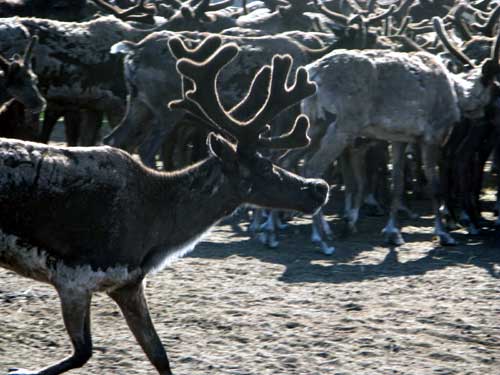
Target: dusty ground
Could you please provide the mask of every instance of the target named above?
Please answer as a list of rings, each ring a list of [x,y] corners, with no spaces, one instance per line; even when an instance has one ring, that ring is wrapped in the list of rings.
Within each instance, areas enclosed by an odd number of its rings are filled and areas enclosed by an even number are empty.
[[[334,242],[339,251],[331,257],[324,256],[308,242],[308,220],[298,219],[284,235],[279,249],[269,250],[252,240],[242,231],[236,232],[227,224],[219,226],[194,252],[148,280],[147,290],[154,322],[167,349],[176,375],[229,374],[233,375],[300,374],[308,375],[415,374],[459,374],[500,375],[500,240],[497,233],[469,239],[459,232],[455,235],[462,243],[459,247],[443,249],[430,241],[431,221],[425,209],[419,208],[423,218],[417,221],[403,220],[407,244],[395,250],[384,246],[379,232],[383,225],[382,218],[363,218],[357,236]],[[70,352],[69,341],[64,330],[55,293],[51,288],[0,269],[0,374],[14,366],[36,369]],[[155,373],[131,335],[114,304],[104,295],[97,295],[93,302],[94,358],[82,369],[73,371],[74,374],[151,374]]]

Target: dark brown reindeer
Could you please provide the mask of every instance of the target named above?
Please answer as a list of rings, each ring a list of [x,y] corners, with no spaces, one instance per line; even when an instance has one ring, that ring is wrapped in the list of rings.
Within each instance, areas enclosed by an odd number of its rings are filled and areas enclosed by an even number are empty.
[[[37,41],[37,37],[32,37],[27,44],[23,57],[15,57],[12,62],[0,55],[0,113],[5,111],[9,102],[16,100],[20,102],[29,110],[37,113],[42,111],[45,107],[46,102],[39,92],[37,85],[37,77],[33,72],[31,66],[31,59],[33,48]]]
[[[308,117],[298,116],[290,132],[274,138],[267,137],[268,123],[283,110],[315,92],[315,85],[309,81],[305,69],[299,68],[292,87],[286,85],[292,62],[290,56],[274,56],[271,66],[265,66],[256,75],[246,97],[234,109],[226,110],[219,100],[215,82],[221,69],[235,57],[239,49],[234,43],[222,46],[220,37],[212,37],[205,40],[198,48],[190,50],[177,38],[169,42],[172,53],[178,58],[177,69],[183,77],[183,99],[171,103],[173,107],[187,109],[196,117],[213,127],[220,135],[210,134],[207,139],[211,156],[197,164],[172,173],[159,172],[145,167],[123,151],[111,147],[67,148],[3,139],[0,143],[0,265],[27,277],[51,284],[57,289],[61,301],[63,318],[74,348],[72,355],[58,363],[36,372],[14,369],[9,374],[56,375],[85,364],[92,354],[89,310],[92,294],[97,291],[105,291],[119,305],[132,332],[159,374],[171,374],[168,358],[150,318],[143,290],[143,280],[150,272],[158,270],[189,251],[212,226],[244,203],[314,213],[327,201],[328,185],[322,180],[302,178],[274,165],[258,152],[263,149],[284,149],[307,146]],[[181,225],[187,217],[191,219],[189,225]]]

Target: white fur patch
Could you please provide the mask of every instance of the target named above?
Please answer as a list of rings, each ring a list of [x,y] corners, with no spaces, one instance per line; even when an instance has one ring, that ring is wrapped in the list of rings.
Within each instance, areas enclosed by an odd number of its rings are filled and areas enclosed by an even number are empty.
[[[127,41],[123,41],[115,44],[111,46],[110,53],[113,54],[127,54],[133,51],[133,47],[136,45],[132,43]]]
[[[149,273],[153,274],[158,272],[168,266],[176,260],[182,257],[190,252],[194,250],[195,246],[207,236],[210,233],[211,229],[211,228],[202,233],[198,236],[183,244],[172,249],[168,250],[166,256],[162,259],[153,259],[153,266],[149,269],[145,270]],[[159,258],[163,255],[158,255]]]
[[[64,262],[49,255],[46,251],[35,246],[31,246],[18,237],[13,235],[9,235],[0,230],[0,265],[8,269],[10,269],[26,277],[32,278],[39,281],[46,282],[58,287],[70,290],[78,290],[91,292],[100,291],[110,291],[140,278],[143,273],[142,269],[137,268],[130,272],[126,266],[111,267],[104,270],[99,269],[95,271],[89,265],[85,265],[74,267],[67,266]]]

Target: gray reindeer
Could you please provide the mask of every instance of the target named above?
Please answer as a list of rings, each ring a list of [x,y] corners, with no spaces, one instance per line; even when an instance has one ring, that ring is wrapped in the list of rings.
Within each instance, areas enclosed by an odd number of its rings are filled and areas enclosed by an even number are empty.
[[[426,52],[402,53],[384,50],[334,51],[305,67],[318,86],[317,94],[302,102],[302,108],[314,124],[323,123],[327,128],[316,150],[307,157],[305,169],[308,176],[318,176],[358,137],[381,139],[392,142],[393,185],[392,198],[389,220],[383,231],[388,242],[398,245],[404,242],[396,223],[397,213],[402,206],[404,149],[408,143],[417,144],[422,150],[426,176],[432,187],[435,222],[434,234],[439,238],[442,245],[455,245],[455,241],[443,225],[439,208],[443,202],[440,190],[438,166],[440,162],[441,146],[453,127],[463,118],[478,119],[484,117],[486,106],[492,102],[495,77],[500,70],[499,59],[500,37],[497,37],[491,49],[491,57],[464,74],[453,74],[444,65],[439,58]],[[327,254],[333,250],[323,240],[332,233],[321,214],[314,217],[314,239]],[[446,36],[442,20],[436,17],[433,21],[436,31],[447,48],[454,51],[455,56],[460,54]],[[348,220],[354,224],[357,220],[361,202],[360,195],[348,214]],[[466,57],[462,55],[464,63],[471,63]]]
[[[195,49],[189,49],[177,38],[168,43],[177,60],[177,70],[183,77],[183,99],[171,103],[172,107],[185,109],[201,121],[213,127],[219,135],[210,132],[207,141],[211,156],[198,163],[176,172],[159,172],[145,167],[124,151],[109,147],[67,148],[3,139],[0,143],[0,265],[27,277],[54,285],[59,294],[64,322],[74,348],[72,355],[58,363],[36,372],[18,369],[11,370],[10,375],[55,375],[84,365],[92,354],[89,310],[92,294],[97,291],[104,291],[119,305],[132,332],[159,374],[172,374],[166,353],[152,323],[143,291],[143,279],[152,272],[160,270],[176,258],[190,251],[209,229],[243,203],[315,213],[327,202],[329,187],[323,180],[303,178],[274,165],[258,152],[264,149],[286,149],[306,146],[309,142],[307,131],[309,124],[307,117],[298,115],[291,132],[275,137],[268,137],[269,122],[282,111],[314,93],[316,89],[304,68],[297,69],[293,87],[286,84],[292,62],[290,56],[274,56],[271,66],[265,66],[256,75],[246,97],[229,112],[220,103],[215,83],[221,69],[237,55],[239,48],[233,44],[222,45],[220,37],[210,37]],[[246,113],[245,119],[235,118],[236,113]]]

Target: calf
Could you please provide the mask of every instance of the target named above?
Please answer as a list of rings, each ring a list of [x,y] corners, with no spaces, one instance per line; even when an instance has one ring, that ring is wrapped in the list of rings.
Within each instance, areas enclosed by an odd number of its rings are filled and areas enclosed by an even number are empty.
[[[45,100],[41,95],[37,86],[37,77],[33,72],[31,66],[31,59],[33,48],[37,41],[37,37],[32,37],[27,44],[23,57],[16,58],[12,61],[9,61],[0,54],[0,136],[18,138],[29,140],[36,140],[38,135],[37,118],[39,113],[44,109],[46,104]],[[35,127],[29,126],[35,123]]]

